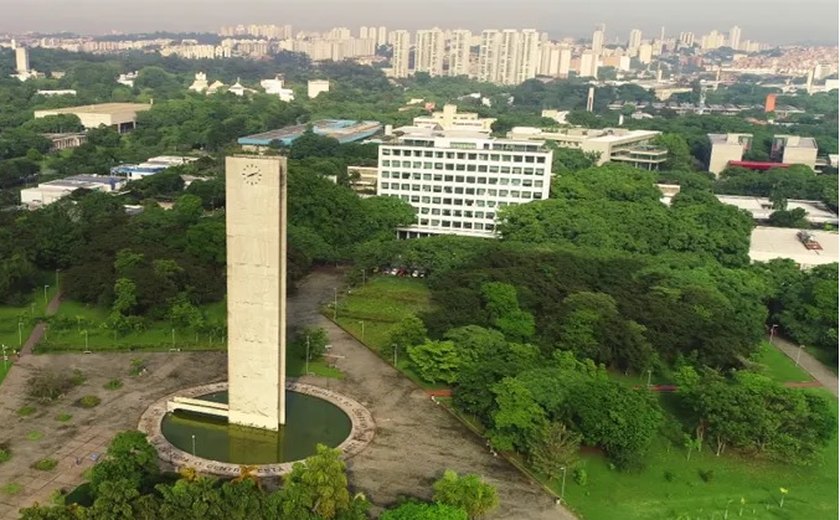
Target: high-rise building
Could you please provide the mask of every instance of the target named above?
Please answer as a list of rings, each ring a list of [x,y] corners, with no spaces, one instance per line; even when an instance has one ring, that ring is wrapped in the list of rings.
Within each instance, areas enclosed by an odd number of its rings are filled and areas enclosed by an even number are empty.
[[[387,44],[388,40],[388,34],[386,26],[379,26],[376,32],[376,45],[381,46]],[[373,36],[370,33],[369,36]]]
[[[682,44],[687,47],[693,47],[695,40],[695,36],[693,32],[681,32],[679,39]]]
[[[731,48],[735,50],[740,50],[741,34],[741,29],[738,25],[731,27],[729,34],[728,43]]]
[[[541,42],[539,51],[540,57],[540,61],[537,73],[542,76],[555,77],[559,77],[561,46],[557,44],[549,42]]]
[[[598,55],[591,51],[587,50],[582,53],[580,60],[579,77],[591,77],[597,79],[598,69]]]
[[[633,55],[637,54],[642,41],[642,31],[638,29],[634,29],[630,31],[628,43],[628,51]]]
[[[452,31],[450,41],[449,39],[448,68],[448,75],[453,76],[468,76],[470,73],[470,52],[472,36],[471,31],[459,29]]]
[[[593,33],[592,42],[592,51],[597,55],[601,54],[603,50],[604,41],[605,37],[605,24],[599,24]]]
[[[562,77],[568,77],[571,66],[572,53],[570,48],[565,47],[560,49],[559,74]]]
[[[29,74],[29,61],[28,48],[20,46],[15,48],[16,66],[16,70],[17,74],[21,75],[25,75]]]
[[[501,32],[501,35],[498,58],[498,82],[502,84],[516,84],[520,41],[519,42],[520,32],[514,29],[506,29]]]
[[[518,84],[536,77],[536,74],[539,63],[539,51],[540,35],[535,29],[525,29],[520,33],[517,51],[516,62],[516,73],[513,83]]]
[[[405,134],[394,142],[380,145],[379,150],[377,195],[398,197],[412,205],[417,213],[416,223],[399,231],[406,238],[436,234],[455,234],[473,236],[494,236],[499,208],[548,198],[551,178],[552,152],[546,149],[543,142],[536,141],[470,137],[425,129],[421,132]]]
[[[501,32],[497,30],[484,30],[481,35],[479,54],[479,64],[478,77],[479,81],[494,83],[498,82],[498,66],[501,41]]]
[[[359,32],[359,38],[362,39],[367,39],[369,36],[369,31],[367,26],[361,26]]]
[[[414,72],[426,72],[433,76],[439,76],[443,75],[444,52],[445,48],[444,34],[442,30],[437,28],[426,30],[419,30],[416,34],[415,57]]]
[[[642,64],[646,65],[651,63],[652,59],[653,49],[652,45],[649,43],[643,43],[639,49],[639,60]]]
[[[405,30],[397,30],[392,33],[393,41],[393,46],[392,69],[391,76],[395,78],[404,78],[409,76],[409,59],[411,34]]]

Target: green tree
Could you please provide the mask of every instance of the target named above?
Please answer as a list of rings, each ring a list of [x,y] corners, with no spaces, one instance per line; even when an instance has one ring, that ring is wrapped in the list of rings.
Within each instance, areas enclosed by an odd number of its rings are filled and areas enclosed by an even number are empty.
[[[524,310],[520,309],[515,287],[509,284],[493,282],[482,285],[481,291],[485,304],[485,308],[492,324],[508,338],[513,341],[527,341],[533,337],[535,332],[535,324],[533,315]]]
[[[544,410],[537,404],[527,387],[515,378],[508,377],[493,386],[492,390],[495,396],[496,408],[491,414],[492,429],[488,432],[492,445],[499,450],[510,451],[515,449],[520,450],[526,450],[545,426],[546,419]]]
[[[441,478],[433,485],[435,502],[464,510],[470,519],[477,519],[493,511],[498,505],[498,498],[495,488],[482,480],[479,476],[471,474],[460,476],[452,470],[446,470]]]
[[[422,343],[426,340],[427,330],[422,320],[413,314],[402,319],[393,330],[390,337],[390,343],[398,349],[403,350]]]
[[[90,479],[91,487],[95,497],[99,496],[100,488],[106,483],[114,483],[122,480],[127,481],[126,486],[138,490],[143,490],[145,486],[155,478],[159,471],[157,453],[154,447],[150,445],[144,433],[136,431],[125,431],[117,434],[112,441],[107,450],[105,458],[94,465]],[[113,491],[117,493],[118,489],[114,487]]]
[[[666,161],[661,167],[665,170],[672,171],[689,171],[693,170],[692,163],[693,160],[686,140],[682,135],[671,133],[666,133],[658,136],[653,140],[654,144],[661,146],[667,149],[668,153]]]
[[[453,385],[457,380],[460,361],[458,349],[452,341],[441,341],[427,340],[423,343],[408,348],[407,352],[412,364],[422,379],[431,383],[440,382]]]
[[[131,313],[137,303],[136,288],[136,284],[131,280],[127,278],[118,278],[114,287],[114,292],[115,298],[112,307],[112,311],[118,314],[127,315]]]
[[[529,461],[536,470],[550,479],[558,477],[563,469],[572,468],[577,462],[581,439],[581,435],[569,429],[562,422],[547,422],[531,442],[528,449]]]

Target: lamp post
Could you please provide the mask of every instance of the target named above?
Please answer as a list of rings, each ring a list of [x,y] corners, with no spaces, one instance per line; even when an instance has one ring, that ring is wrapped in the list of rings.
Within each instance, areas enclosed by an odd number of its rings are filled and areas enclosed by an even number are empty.
[[[366,270],[364,269],[360,270],[362,271],[363,283],[363,287],[366,283]]]
[[[175,330],[173,327],[171,330],[172,347],[174,350],[175,346]]]
[[[85,337],[85,351],[87,351],[89,350],[88,346],[88,331],[84,329],[83,333]]]
[[[3,345],[0,345],[0,349],[2,349],[2,353],[4,369],[4,373],[8,368],[8,357],[6,353],[7,346],[5,344],[1,344]]]
[[[394,367],[397,368],[398,347],[396,344],[392,344],[392,346],[394,357]]]
[[[337,322],[337,311],[338,307],[337,296],[337,288],[334,288],[334,293],[333,320]]]
[[[562,470],[562,474],[561,489],[560,500],[562,504],[564,502],[564,500],[566,477],[567,468],[564,466],[560,469]]]
[[[652,369],[648,369],[647,374],[648,374],[647,381],[647,387],[651,387],[651,383]]]
[[[47,298],[47,291],[50,286],[51,285],[45,284],[44,287],[44,301],[45,307],[48,303]],[[45,313],[46,313],[46,309],[45,308]]]
[[[778,326],[777,324],[773,324],[770,328],[769,340],[772,345],[775,334],[776,330]]]
[[[193,434],[191,435],[192,447],[192,452],[193,456],[196,456],[196,438],[195,434]]]
[[[365,322],[364,320],[360,320],[361,326],[361,339],[364,340],[365,338]]]
[[[22,320],[19,319],[18,323],[19,341],[19,348],[22,348]]]
[[[304,375],[308,375],[309,373],[308,367],[309,365],[310,340],[310,338],[308,334],[307,333],[306,340],[306,347],[305,366],[305,370]]]
[[[800,361],[800,359],[801,355],[804,348],[804,345],[800,345],[798,350],[796,358],[795,363],[798,368]]]

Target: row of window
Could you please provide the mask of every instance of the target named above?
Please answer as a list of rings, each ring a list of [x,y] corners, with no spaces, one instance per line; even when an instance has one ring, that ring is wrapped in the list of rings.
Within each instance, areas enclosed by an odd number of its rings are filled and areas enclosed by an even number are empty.
[[[546,155],[497,154],[499,153],[475,153],[431,150],[403,149],[380,148],[382,156],[422,157],[431,158],[439,158],[471,160],[502,162],[519,162],[544,164],[546,159]]]
[[[407,161],[402,162],[383,160],[380,167],[404,168],[417,170],[422,169],[428,170],[449,171],[460,171],[486,173],[517,174],[532,175],[543,175],[547,172],[544,168],[524,167],[516,167],[476,164],[464,164],[421,162],[417,162],[411,163]],[[404,175],[410,172],[402,172]],[[393,175],[399,172],[392,172]]]
[[[479,223],[455,221],[419,218],[418,223],[422,226],[441,227],[446,228],[463,229],[467,229],[483,231],[493,231],[495,228],[495,224],[489,223],[485,224],[483,223]]]
[[[495,218],[495,213],[493,212],[475,211],[469,210],[447,209],[422,207],[418,209],[420,215],[449,216],[456,217],[482,219],[489,219],[491,220]]]
[[[389,183],[384,181],[380,183],[382,189],[401,189],[407,191],[418,191],[439,193],[476,194],[480,195],[485,193],[485,188],[482,187],[476,188],[469,187],[428,184]],[[512,186],[517,187],[521,186],[527,188],[543,188],[543,181],[533,181],[529,179],[501,179],[500,182],[494,182],[498,180],[492,178],[488,185]]]
[[[479,199],[475,200],[443,197],[433,197],[414,195],[394,194],[384,193],[381,195],[398,197],[410,203],[464,206],[487,207],[496,207],[497,201]],[[493,196],[513,198],[528,200],[540,200],[542,197],[540,193],[536,193],[502,190],[489,190],[488,195]],[[508,202],[499,201],[497,206],[501,207],[505,206]]]

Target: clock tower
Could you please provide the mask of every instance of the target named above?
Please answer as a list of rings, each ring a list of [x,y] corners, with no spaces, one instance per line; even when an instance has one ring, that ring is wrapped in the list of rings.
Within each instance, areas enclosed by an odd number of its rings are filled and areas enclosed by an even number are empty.
[[[277,431],[285,421],[286,317],[286,187],[287,173],[285,157],[237,155],[226,158],[227,312],[228,342],[229,423]]]

